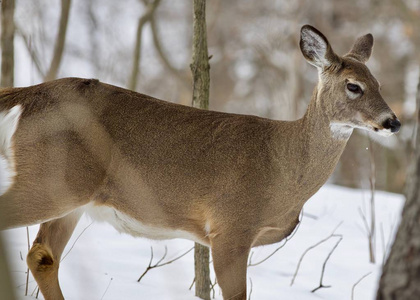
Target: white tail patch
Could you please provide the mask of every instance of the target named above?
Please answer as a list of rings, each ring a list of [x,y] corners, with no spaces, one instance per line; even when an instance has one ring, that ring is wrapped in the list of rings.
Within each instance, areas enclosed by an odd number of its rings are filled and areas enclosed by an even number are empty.
[[[21,106],[17,105],[9,110],[0,112],[0,195],[4,194],[10,187],[12,184],[15,173],[12,144],[12,138],[17,128],[18,122],[22,112]]]

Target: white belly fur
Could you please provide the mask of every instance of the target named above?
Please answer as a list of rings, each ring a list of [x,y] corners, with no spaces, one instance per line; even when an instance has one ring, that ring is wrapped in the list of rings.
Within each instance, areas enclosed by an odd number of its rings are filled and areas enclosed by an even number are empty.
[[[195,235],[187,231],[146,225],[135,219],[111,207],[92,204],[85,205],[85,211],[93,220],[101,222],[106,222],[112,225],[119,233],[126,233],[135,236],[145,237],[151,239],[160,240],[167,239],[182,238],[202,243]]]
[[[18,124],[22,111],[21,106],[17,105],[9,110],[0,112],[0,195],[4,194],[11,186],[13,182],[15,174],[15,169],[14,156],[12,144],[12,138],[17,128]]]

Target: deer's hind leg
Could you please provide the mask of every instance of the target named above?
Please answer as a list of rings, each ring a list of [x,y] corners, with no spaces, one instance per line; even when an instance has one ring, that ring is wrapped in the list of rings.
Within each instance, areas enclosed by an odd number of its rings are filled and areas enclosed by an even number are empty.
[[[40,289],[46,300],[64,299],[59,285],[58,274],[59,265],[62,253],[76,226],[83,212],[83,209],[77,209],[65,216],[42,224],[41,225],[36,238],[27,256],[27,263]]]

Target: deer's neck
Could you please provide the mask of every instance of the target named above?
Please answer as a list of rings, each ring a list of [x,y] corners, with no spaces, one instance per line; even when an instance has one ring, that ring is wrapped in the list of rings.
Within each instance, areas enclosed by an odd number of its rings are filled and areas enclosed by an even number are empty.
[[[290,165],[290,161],[297,165],[292,166],[288,175],[297,184],[297,188],[301,190],[305,201],[317,191],[327,180],[332,173],[340,157],[351,134],[352,129],[340,129],[334,128],[334,124],[330,124],[330,121],[326,113],[323,100],[319,97],[318,90],[315,89],[310,103],[304,117],[290,124],[291,128],[289,135],[289,140],[292,144],[286,151],[287,155],[284,155],[288,161],[282,162]]]

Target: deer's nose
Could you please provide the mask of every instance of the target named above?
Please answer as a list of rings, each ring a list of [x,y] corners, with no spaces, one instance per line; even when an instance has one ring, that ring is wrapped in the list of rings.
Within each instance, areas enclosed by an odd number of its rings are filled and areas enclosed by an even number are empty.
[[[401,124],[399,120],[395,117],[394,118],[390,118],[386,120],[383,124],[383,126],[385,129],[389,129],[394,133],[398,132],[401,126]]]

